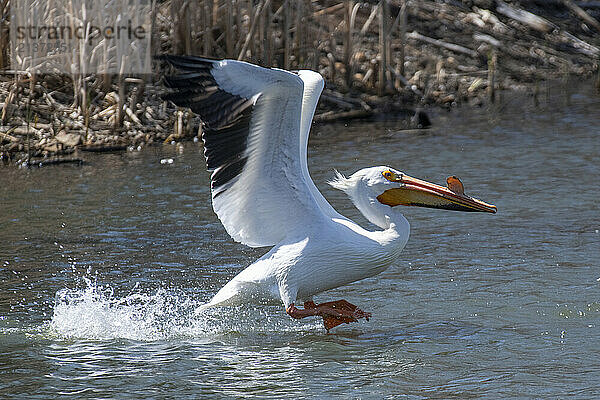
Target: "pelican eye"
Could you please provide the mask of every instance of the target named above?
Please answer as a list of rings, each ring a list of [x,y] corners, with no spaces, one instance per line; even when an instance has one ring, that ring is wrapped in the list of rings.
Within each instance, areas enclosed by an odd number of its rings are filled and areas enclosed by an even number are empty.
[[[382,174],[387,180],[393,182],[397,181],[397,175],[393,172],[389,170],[387,170],[382,173]]]

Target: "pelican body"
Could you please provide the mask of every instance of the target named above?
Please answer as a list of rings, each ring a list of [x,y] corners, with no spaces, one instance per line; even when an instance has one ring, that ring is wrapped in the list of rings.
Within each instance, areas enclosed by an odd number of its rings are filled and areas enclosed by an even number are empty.
[[[448,178],[447,188],[411,177],[391,167],[381,166],[362,169],[347,177],[339,173],[329,182],[334,188],[344,191],[364,216],[381,230],[369,231],[335,211],[314,185],[307,167],[307,144],[312,119],[325,82],[320,74],[310,70],[290,71],[264,68],[240,61],[218,60],[187,56],[163,56],[177,73],[165,77],[166,84],[174,90],[165,97],[177,105],[190,108],[202,119],[204,151],[211,176],[212,207],[228,233],[234,240],[251,247],[273,246],[268,252],[229,281],[203,308],[274,300],[281,301],[292,318],[321,316],[328,331],[335,326],[372,316],[345,300],[314,304],[313,295],[379,274],[395,261],[408,241],[410,226],[397,205],[428,207],[462,211],[496,212],[496,207],[465,195],[461,182],[455,177]]]

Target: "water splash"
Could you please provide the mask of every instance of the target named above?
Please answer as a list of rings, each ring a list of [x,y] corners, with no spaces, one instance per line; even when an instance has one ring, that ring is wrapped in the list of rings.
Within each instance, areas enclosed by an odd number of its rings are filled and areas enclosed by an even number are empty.
[[[85,288],[75,289],[61,289],[56,295],[52,319],[49,324],[51,333],[63,338],[100,340],[115,339],[125,339],[147,341],[193,338],[216,339],[220,336],[254,334],[262,332],[303,331],[313,331],[322,329],[316,320],[300,324],[296,321],[291,321],[272,307],[245,307],[208,309],[199,314],[195,310],[203,303],[190,294],[180,289],[159,289],[151,293],[145,293],[136,288],[124,296],[116,296],[112,287],[101,285],[94,281],[84,277]]]

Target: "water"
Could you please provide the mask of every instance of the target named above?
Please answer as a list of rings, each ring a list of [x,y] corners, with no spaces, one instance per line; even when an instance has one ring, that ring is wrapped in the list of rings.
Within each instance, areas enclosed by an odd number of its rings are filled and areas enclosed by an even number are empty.
[[[198,145],[148,147],[140,152],[89,157],[89,165],[1,170],[0,186],[0,398],[480,398],[590,398],[600,396],[600,217],[598,212],[600,135],[600,101],[594,93],[557,93],[534,109],[523,109],[524,99],[504,99],[501,109],[440,111],[434,117],[435,127],[427,131],[398,131],[396,122],[321,126],[314,132],[309,151],[309,167],[318,186],[339,211],[367,225],[345,196],[324,184],[336,168],[348,174],[363,167],[386,164],[417,177],[440,183],[450,174],[461,176],[467,193],[499,206],[496,216],[411,208],[404,211],[412,226],[411,239],[396,265],[379,276],[320,295],[318,301],[344,298],[373,313],[372,321],[340,326],[328,334],[317,319],[291,320],[280,306],[267,306],[227,309],[197,316],[194,310],[242,268],[264,253],[265,249],[248,249],[231,241],[211,210],[204,162]]]

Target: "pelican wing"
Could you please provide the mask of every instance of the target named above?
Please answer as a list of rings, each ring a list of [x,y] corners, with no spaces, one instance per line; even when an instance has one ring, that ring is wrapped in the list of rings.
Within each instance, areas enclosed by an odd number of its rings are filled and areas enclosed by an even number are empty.
[[[307,165],[307,151],[309,134],[317,104],[324,87],[324,81],[321,75],[315,71],[305,70],[297,71],[304,84],[300,130],[300,154],[301,170],[308,187],[314,198],[324,214],[332,218],[343,218],[330,204],[319,191],[310,176]]]
[[[203,121],[203,139],[208,168],[211,172],[211,186],[213,207],[228,233],[237,241],[253,247],[274,245],[290,234],[297,233],[324,216],[324,207],[331,207],[318,191],[310,178],[306,164],[306,149],[312,116],[322,89],[322,82],[313,75],[309,85],[305,86],[301,75],[277,69],[267,69],[243,62],[230,60],[219,61],[187,56],[165,56],[166,60],[181,73],[166,78],[167,85],[177,90],[166,97],[179,106],[190,107]],[[311,88],[310,94],[305,93],[307,88]]]

